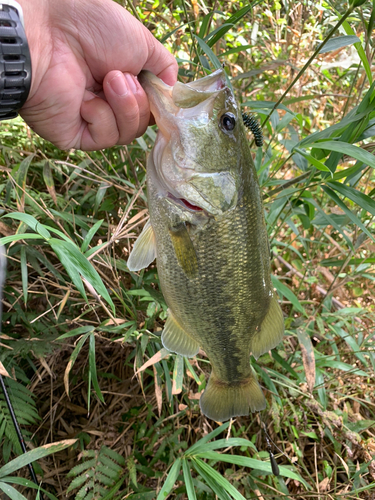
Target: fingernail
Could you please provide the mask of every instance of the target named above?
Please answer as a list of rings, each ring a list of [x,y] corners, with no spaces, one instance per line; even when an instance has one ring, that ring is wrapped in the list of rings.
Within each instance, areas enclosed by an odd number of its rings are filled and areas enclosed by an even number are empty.
[[[120,74],[119,74],[113,78],[109,81],[109,83],[112,89],[117,95],[122,96],[126,95],[129,92],[128,87],[124,78],[124,75]]]
[[[132,92],[132,93],[136,93],[138,91],[137,84],[136,80],[134,76],[128,73],[126,73],[125,76],[129,87]]]
[[[85,91],[83,98],[84,103],[85,102],[93,99],[97,97],[93,92],[89,91]]]

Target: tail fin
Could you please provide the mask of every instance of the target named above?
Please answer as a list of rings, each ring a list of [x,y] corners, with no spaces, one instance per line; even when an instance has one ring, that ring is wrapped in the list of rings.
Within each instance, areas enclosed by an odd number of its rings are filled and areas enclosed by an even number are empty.
[[[248,415],[250,410],[253,412],[263,410],[266,405],[265,399],[262,391],[256,379],[254,374],[244,381],[231,384],[220,380],[212,372],[207,387],[200,399],[200,407],[203,414],[209,418],[221,422],[237,416]]]

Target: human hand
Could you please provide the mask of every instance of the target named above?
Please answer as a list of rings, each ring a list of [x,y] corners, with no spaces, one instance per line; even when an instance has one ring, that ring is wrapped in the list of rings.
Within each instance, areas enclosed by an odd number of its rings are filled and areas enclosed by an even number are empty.
[[[32,60],[32,82],[29,96],[20,113],[33,130],[62,149],[78,148],[84,150],[97,150],[119,144],[127,144],[144,133],[149,123],[150,113],[147,96],[135,76],[143,69],[148,69],[172,86],[177,78],[177,64],[175,59],[153,36],[145,27],[123,8],[111,0],[18,0],[23,9],[27,36]]]

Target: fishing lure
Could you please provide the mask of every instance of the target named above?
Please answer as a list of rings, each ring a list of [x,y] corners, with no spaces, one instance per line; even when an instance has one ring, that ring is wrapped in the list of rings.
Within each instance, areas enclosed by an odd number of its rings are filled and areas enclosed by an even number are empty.
[[[245,113],[242,113],[242,116],[244,124],[248,129],[250,129],[254,136],[256,146],[260,148],[263,144],[263,135],[261,127],[258,121],[253,115]]]
[[[272,441],[269,437],[264,422],[261,422],[261,425],[264,432],[268,450],[271,466],[272,471],[275,476],[279,476],[280,472],[279,467],[272,451],[272,447],[270,441]]]

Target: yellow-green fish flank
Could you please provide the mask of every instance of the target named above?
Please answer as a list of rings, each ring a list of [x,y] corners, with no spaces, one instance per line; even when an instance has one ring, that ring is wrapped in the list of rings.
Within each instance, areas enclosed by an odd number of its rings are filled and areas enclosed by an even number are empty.
[[[250,366],[250,353],[257,357],[278,344],[283,334],[283,315],[274,296],[270,278],[270,261],[268,241],[259,186],[240,112],[231,90],[227,87],[223,70],[219,70],[209,76],[189,84],[178,83],[171,88],[149,72],[141,73],[140,80],[149,98],[152,111],[159,129],[155,146],[148,159],[147,172],[147,187],[150,221],[138,239],[128,262],[129,269],[138,270],[150,264],[155,257],[162,291],[169,308],[169,314],[162,336],[163,345],[169,350],[187,356],[194,356],[201,347],[206,353],[212,365],[212,374],[200,401],[201,410],[205,415],[219,421],[265,408],[265,398]]]

